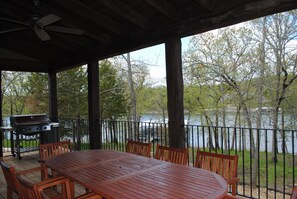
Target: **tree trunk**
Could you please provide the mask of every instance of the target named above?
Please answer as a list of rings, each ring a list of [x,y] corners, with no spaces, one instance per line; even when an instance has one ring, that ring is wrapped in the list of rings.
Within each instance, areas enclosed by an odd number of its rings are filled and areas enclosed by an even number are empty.
[[[260,62],[261,60],[260,67],[260,75],[258,84],[258,99],[256,124],[258,129],[262,127],[261,122],[262,124],[262,117],[263,97],[263,87],[264,83],[263,78],[264,80],[265,60],[265,50],[266,30],[266,17],[263,18],[262,35],[262,40],[260,48],[261,55],[260,56]],[[259,161],[259,155],[258,153],[261,136],[259,130],[257,130],[256,135],[256,152],[252,155],[253,159],[252,181],[252,187],[255,188],[257,183],[259,168],[258,159]]]
[[[130,57],[130,53],[127,53],[127,57],[126,58],[123,54],[123,57],[126,61],[127,62],[128,76],[129,85],[130,93],[131,105],[131,109],[132,127],[132,131],[134,135],[136,134],[138,138],[139,130],[139,129],[137,125],[137,122],[139,122],[137,119],[137,111],[136,106],[137,104],[135,91],[134,87],[133,74],[131,61]]]

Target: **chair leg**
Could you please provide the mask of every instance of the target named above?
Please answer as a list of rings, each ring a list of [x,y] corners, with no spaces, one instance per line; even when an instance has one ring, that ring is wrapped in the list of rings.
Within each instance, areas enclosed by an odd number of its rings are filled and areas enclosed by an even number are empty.
[[[12,199],[13,190],[9,187],[7,187],[7,199]]]
[[[232,195],[235,196],[236,196],[236,184],[235,183],[231,185]]]
[[[69,185],[70,185],[71,197],[72,198],[76,197],[75,196],[74,189],[74,182],[70,180]]]

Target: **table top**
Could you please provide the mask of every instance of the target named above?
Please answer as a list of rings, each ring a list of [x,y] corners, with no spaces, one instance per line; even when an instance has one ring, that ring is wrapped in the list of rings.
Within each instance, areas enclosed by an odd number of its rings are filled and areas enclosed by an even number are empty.
[[[53,158],[46,161],[46,166],[53,169],[71,180],[80,184],[106,198],[114,198],[118,199],[125,198],[186,198],[210,198],[208,199],[223,198],[227,193],[227,182],[220,176],[212,172],[205,170],[171,163],[127,153],[109,150],[90,150],[67,153],[61,155]]]

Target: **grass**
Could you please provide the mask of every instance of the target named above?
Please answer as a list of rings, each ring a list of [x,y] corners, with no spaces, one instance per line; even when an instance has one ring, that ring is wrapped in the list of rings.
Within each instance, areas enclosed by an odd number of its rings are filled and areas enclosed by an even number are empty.
[[[266,186],[274,188],[275,185],[277,189],[282,189],[284,185],[286,187],[290,187],[296,182],[297,178],[297,165],[293,165],[293,154],[277,154],[278,163],[272,160],[272,153],[270,152],[264,153],[266,152],[260,152],[259,155],[259,170],[258,168],[260,179],[260,186]],[[250,151],[246,151],[244,152],[238,152],[239,159],[238,164],[238,176],[240,177],[241,181],[251,185],[251,169],[253,169],[253,161],[250,156]],[[295,177],[295,182],[292,181]],[[245,176],[245,178],[242,177]]]

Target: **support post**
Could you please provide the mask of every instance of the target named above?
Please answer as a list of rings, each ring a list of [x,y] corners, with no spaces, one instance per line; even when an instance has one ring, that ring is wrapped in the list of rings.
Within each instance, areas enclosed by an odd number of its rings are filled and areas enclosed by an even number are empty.
[[[0,106],[0,123],[2,127],[3,125],[2,110],[3,107],[2,106],[3,99],[1,98],[3,97],[2,92],[2,70],[0,70],[0,99],[1,97]],[[0,136],[0,157],[3,157],[3,142],[2,144],[3,136],[3,132],[1,129]]]
[[[99,120],[100,118],[99,113],[99,69],[98,60],[94,59],[91,59],[88,64],[88,105],[89,119],[90,149],[101,149],[101,140]]]
[[[167,96],[168,104],[167,102],[168,112],[168,117],[169,139],[169,145],[172,147],[185,148],[185,142],[184,117],[183,92],[184,94],[183,87],[182,62],[181,59],[181,42],[180,38],[171,38],[165,43],[166,55],[166,69],[167,91]]]
[[[49,115],[51,122],[58,122],[58,115],[57,90],[57,81],[56,72],[51,72],[49,73],[48,74],[48,78],[49,102]],[[56,128],[53,128],[51,132],[48,135],[48,140],[44,142],[55,142],[59,141],[58,133]]]

